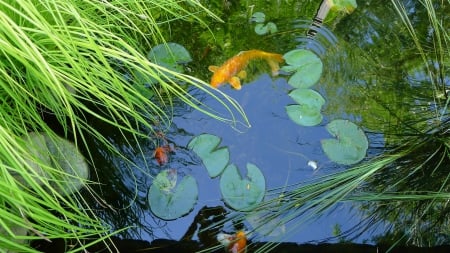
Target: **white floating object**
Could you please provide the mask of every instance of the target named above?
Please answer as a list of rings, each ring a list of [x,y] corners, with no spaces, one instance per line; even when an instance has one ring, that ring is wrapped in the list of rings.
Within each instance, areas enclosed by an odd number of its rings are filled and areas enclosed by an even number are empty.
[[[318,165],[316,161],[311,160],[309,161],[308,161],[307,165],[313,168],[313,170],[316,170],[318,167]]]

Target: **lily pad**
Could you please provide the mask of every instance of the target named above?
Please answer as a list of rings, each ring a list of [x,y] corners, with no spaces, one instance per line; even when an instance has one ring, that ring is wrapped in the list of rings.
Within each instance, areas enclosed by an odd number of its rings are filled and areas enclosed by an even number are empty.
[[[272,22],[268,22],[268,23],[264,25],[265,24],[261,24],[263,23],[256,24],[254,29],[256,34],[260,35],[264,35],[268,33],[271,34],[275,33],[277,32],[277,28],[276,24]]]
[[[252,16],[250,20],[251,22],[262,23],[265,21],[265,14],[262,12],[255,12]]]
[[[322,148],[328,157],[333,161],[337,163],[345,165],[349,165],[357,163],[363,159],[366,155],[366,152],[368,148],[368,141],[366,136],[362,129],[353,123],[347,120],[337,119],[339,120],[334,120],[327,125],[326,128],[330,134],[331,134],[337,139],[325,139],[321,141]]]
[[[321,60],[317,55],[312,52],[308,50],[302,49],[295,49],[297,50],[292,50],[285,54],[283,57],[288,65],[280,69],[286,72],[296,72],[289,78],[288,83],[295,88],[308,88],[317,83],[321,76],[323,68],[323,65]]]
[[[315,108],[320,111],[322,107],[325,103],[325,99],[321,96],[321,94],[311,89],[295,89],[289,93],[289,96],[293,99],[299,104],[304,105]]]
[[[249,163],[247,165],[247,178],[242,178],[237,167],[233,164],[228,165],[224,171],[220,179],[220,189],[225,203],[233,209],[241,211],[249,211],[263,200],[265,193],[265,180],[264,176],[257,166]]]
[[[182,64],[192,61],[192,58],[187,50],[183,46],[176,43],[169,42],[165,44],[160,44],[152,48],[148,54],[147,57],[150,61],[158,65],[175,72],[182,73],[184,72],[184,68]],[[154,76],[145,74],[137,70],[135,70],[133,74],[137,83],[144,86],[148,86],[159,82],[157,78],[158,74],[156,70]],[[166,78],[174,78],[172,74],[168,73],[164,73]]]
[[[201,159],[207,170],[210,177],[212,178],[216,177],[221,174],[229,162],[230,157],[228,148],[224,147],[217,148],[220,143],[221,139],[215,135],[207,134],[202,134],[195,137],[189,142],[188,147],[194,151]]]
[[[152,48],[147,57],[149,60],[161,66],[163,66],[169,69],[180,73],[184,72],[184,67],[179,64],[191,62],[192,58],[187,50],[183,46],[176,43],[171,42],[166,44],[160,44]]]
[[[356,0],[328,0],[330,4],[331,8],[329,9],[336,11],[342,11],[347,13],[348,14],[354,11],[357,7],[357,5]]]
[[[25,150],[27,148],[28,153],[32,158],[25,160],[33,172],[33,179],[39,184],[47,184],[52,185],[53,189],[64,195],[68,195],[76,192],[83,187],[89,177],[89,169],[84,157],[78,150],[74,144],[67,140],[57,136],[51,137],[44,133],[32,132],[21,138],[26,142]],[[19,173],[12,173],[18,180],[26,185],[26,181]],[[45,169],[41,166],[53,167],[53,170]]]
[[[197,201],[198,195],[198,188],[196,180],[191,176],[185,175],[179,183],[176,182],[176,176],[173,176],[174,170],[164,170],[157,175],[149,189],[148,198],[148,203],[153,214],[163,220],[173,220],[181,217],[189,213],[193,208]]]
[[[286,107],[286,111],[290,119],[296,123],[303,126],[315,126],[321,123],[323,117],[320,110],[319,110],[315,107],[307,105],[289,105],[287,106]]]
[[[58,164],[63,171],[62,173],[57,173],[54,175],[54,182],[51,183],[60,193],[66,195],[74,193],[84,186],[85,182],[89,177],[89,173],[88,166],[84,158],[73,143],[60,137],[50,138],[46,135],[46,144],[51,156],[53,164]]]

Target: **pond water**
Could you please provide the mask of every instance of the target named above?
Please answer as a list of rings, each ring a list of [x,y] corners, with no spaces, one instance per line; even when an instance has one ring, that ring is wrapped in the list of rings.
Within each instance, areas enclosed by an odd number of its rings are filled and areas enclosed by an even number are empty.
[[[168,163],[161,166],[152,158],[159,141],[152,136],[144,140],[123,139],[120,133],[105,126],[100,125],[108,139],[115,144],[124,156],[132,161],[131,165],[119,157],[107,153],[99,148],[98,153],[93,155],[96,159],[97,176],[104,185],[97,186],[106,204],[93,204],[100,216],[111,221],[114,227],[133,226],[123,236],[151,241],[155,238],[167,238],[180,239],[188,229],[197,213],[204,206],[224,206],[220,191],[218,178],[210,178],[200,159],[186,147],[192,138],[204,132],[221,137],[221,145],[229,149],[231,162],[240,169],[242,175],[246,174],[246,163],[255,164],[265,176],[267,189],[282,188],[349,168],[336,164],[327,157],[321,147],[321,139],[332,138],[324,126],[334,119],[348,119],[365,129],[369,140],[367,159],[383,151],[385,139],[383,132],[385,125],[393,123],[393,119],[372,101],[368,101],[367,93],[374,92],[382,96],[389,92],[389,98],[383,97],[385,103],[392,98],[396,104],[394,110],[401,110],[402,94],[410,91],[404,80],[397,77],[399,70],[391,69],[393,58],[387,51],[400,52],[401,39],[389,43],[384,40],[398,37],[389,31],[400,27],[394,11],[387,11],[383,1],[368,1],[351,14],[335,23],[334,35],[325,29],[318,33],[316,42],[310,48],[320,56],[324,64],[324,71],[319,82],[312,88],[320,93],[326,100],[323,111],[324,118],[319,125],[310,127],[300,126],[288,117],[285,107],[295,102],[287,95],[293,88],[287,83],[288,75],[272,77],[265,71],[256,72],[244,81],[242,89],[238,91],[225,84],[220,90],[238,102],[245,111],[251,126],[247,127],[244,118],[238,118],[238,125],[228,124],[214,119],[181,103],[176,103],[173,110],[174,116],[171,126],[164,134],[167,141],[175,146],[169,157]],[[201,57],[209,46],[202,41],[189,44],[201,29],[191,31],[193,37],[174,37],[174,41],[191,50],[194,60],[190,66],[191,74],[208,81],[211,75],[207,69],[208,65],[219,64],[240,51],[256,48],[283,54],[297,47],[306,47],[304,38],[307,22],[298,19],[311,19],[315,13],[312,7],[303,11],[289,0],[278,4],[277,10],[273,10],[263,1],[247,1],[236,5],[226,24],[212,24],[217,36],[224,39],[222,45],[229,43],[230,47],[213,46],[211,52]],[[198,201],[189,214],[173,221],[163,221],[154,216],[147,205],[147,193],[154,177],[163,169],[175,169],[180,176],[191,175],[196,179],[199,187]],[[336,224],[343,230],[350,229],[364,218],[357,205],[347,203],[339,205],[314,221],[277,238],[258,237],[259,240],[273,240],[305,242],[331,238]],[[278,34],[259,36],[253,32],[254,24],[247,21],[249,7],[263,12],[278,25]],[[217,101],[193,87],[188,90],[204,104],[216,109],[221,113],[226,113]],[[373,235],[383,231],[375,229],[374,234],[363,234],[356,242],[370,242]],[[380,58],[369,59],[371,51],[378,51],[375,55]],[[307,164],[312,161],[317,162],[317,170]],[[409,76],[418,76],[420,72],[410,71]],[[114,207],[117,211],[109,211],[108,205]],[[232,232],[232,227],[228,225],[224,229]],[[390,66],[388,70],[382,69],[383,65]]]

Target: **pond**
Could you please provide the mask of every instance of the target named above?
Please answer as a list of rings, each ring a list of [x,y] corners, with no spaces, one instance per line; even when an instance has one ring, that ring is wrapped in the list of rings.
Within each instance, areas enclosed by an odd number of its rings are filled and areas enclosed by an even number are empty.
[[[242,87],[239,91],[226,84],[213,93],[219,96],[224,93],[238,103],[245,112],[246,118],[234,111],[235,121],[222,122],[177,101],[173,105],[173,120],[168,128],[155,122],[154,129],[159,135],[150,134],[148,139],[126,139],[115,129],[92,120],[92,124],[119,149],[123,157],[119,157],[102,150],[101,144],[92,142],[98,149],[90,154],[95,158],[96,176],[102,184],[92,186],[104,202],[93,199],[91,205],[98,215],[111,222],[114,229],[132,226],[120,236],[151,241],[156,238],[182,239],[203,206],[214,207],[221,206],[232,215],[234,211],[226,204],[220,186],[220,177],[211,178],[201,159],[188,145],[194,137],[207,133],[221,138],[219,146],[229,150],[229,163],[236,165],[242,177],[247,174],[247,164],[253,164],[263,173],[267,191],[265,200],[275,198],[296,186],[347,170],[352,166],[335,163],[323,150],[322,141],[333,137],[327,130],[327,124],[337,119],[348,120],[363,129],[370,145],[361,163],[387,151],[386,144],[396,142],[396,138],[389,138],[387,133],[402,132],[401,122],[419,119],[420,114],[432,111],[441,105],[433,102],[432,95],[426,85],[426,75],[415,52],[407,49],[414,46],[409,39],[398,14],[383,1],[372,0],[361,3],[353,13],[336,15],[319,30],[314,39],[306,39],[306,32],[320,4],[308,1],[249,1],[223,1],[228,3],[226,9],[213,4],[221,1],[210,1],[209,7],[221,13],[226,23],[210,23],[211,32],[187,22],[171,28],[171,41],[183,46],[191,53],[193,61],[185,66],[186,73],[208,81],[213,74],[207,70],[209,65],[219,65],[241,51],[255,49],[284,54],[297,48],[303,48],[315,53],[323,63],[323,71],[318,82],[312,88],[326,100],[320,111],[323,117],[318,124],[310,126],[299,125],[289,117],[285,108],[296,103],[290,95],[295,88],[287,82],[291,74],[283,71],[277,76],[273,77],[264,62],[251,63],[247,70],[248,76],[242,80]],[[342,233],[362,223],[367,217],[362,202],[343,202],[316,216],[306,213],[275,229],[270,233],[252,233],[251,239],[261,241],[285,241],[302,243],[314,241],[337,241]],[[178,176],[178,180],[192,175],[198,186],[198,199],[186,216],[167,221],[158,218],[148,205],[148,192],[156,176],[166,169]],[[189,92],[202,105],[211,108],[221,115],[231,116],[218,101],[198,88],[188,86]],[[382,235],[390,222],[386,219],[377,221],[377,226],[352,240],[355,242],[375,242],[375,237]],[[251,20],[255,12],[265,13],[266,20],[277,26],[277,31],[261,35],[255,32],[256,23]],[[166,144],[170,146],[167,161],[159,162],[155,159],[155,149]],[[411,15],[422,19],[426,14],[418,9],[418,2],[408,1]],[[219,229],[223,232],[233,232],[237,229],[230,221]],[[245,220],[242,229],[250,231],[256,224]],[[425,29],[417,22],[417,30]],[[448,74],[444,79],[448,87]]]

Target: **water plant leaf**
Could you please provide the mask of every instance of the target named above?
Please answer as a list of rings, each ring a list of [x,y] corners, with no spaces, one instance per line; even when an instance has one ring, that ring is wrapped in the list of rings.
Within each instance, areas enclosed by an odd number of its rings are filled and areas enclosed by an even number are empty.
[[[288,83],[295,88],[306,88],[310,87],[315,84],[319,80],[322,73],[323,67],[322,61],[317,55],[312,52],[308,50],[302,49],[297,49],[289,51],[283,57],[288,65],[280,69],[286,72],[296,72],[289,78]]]
[[[349,165],[357,163],[365,157],[368,146],[368,141],[364,131],[355,124],[347,120],[338,119],[331,122],[326,126],[327,131],[337,139],[325,139],[321,141],[322,148],[328,157],[334,162],[345,165]]]
[[[289,96],[293,99],[299,104],[303,104],[315,108],[320,111],[321,107],[325,104],[325,100],[321,95],[320,93],[311,89],[295,89],[289,93]]]
[[[21,138],[27,143],[25,147],[32,156],[36,157],[40,163],[27,159],[27,163],[34,171],[36,176],[35,179],[38,184],[43,184],[45,179],[52,187],[52,188],[61,194],[65,195],[69,195],[76,192],[84,186],[89,176],[89,169],[85,159],[74,144],[67,140],[57,136],[50,137],[48,134],[33,132]],[[42,167],[42,165],[55,168],[53,170],[47,170]],[[16,179],[25,182],[20,175],[15,175]]]
[[[193,138],[188,144],[188,148],[193,150],[201,159],[208,172],[209,176],[212,178],[216,177],[221,174],[229,162],[229,152],[228,148],[224,147],[217,148],[220,143],[221,139],[215,135],[207,134],[202,134]]]
[[[242,178],[238,169],[234,164],[228,165],[222,174],[220,180],[220,189],[225,203],[233,209],[241,211],[250,211],[255,206],[263,200],[265,193],[265,180],[264,176],[257,166],[248,162],[247,167],[247,178]]]
[[[160,44],[152,48],[146,57],[151,61],[156,63],[159,65],[180,73],[184,73],[184,67],[179,64],[191,62],[192,58],[187,50],[181,45],[173,42],[170,42],[166,44]]]
[[[262,23],[265,21],[265,14],[262,12],[256,12],[251,16],[250,20],[251,22]]]
[[[347,13],[348,14],[352,13],[357,7],[357,5],[356,0],[328,0],[330,7],[331,5],[330,9],[334,11],[342,11]]]
[[[51,184],[62,194],[66,195],[74,193],[83,187],[89,177],[89,169],[84,157],[73,143],[60,137],[55,137],[51,138],[45,134],[47,148],[51,155],[50,155],[53,164],[57,164],[64,172],[54,175],[57,182]]]
[[[290,105],[286,106],[286,111],[290,119],[296,123],[303,126],[315,126],[321,123],[323,117],[320,111],[315,107],[303,104],[299,105],[295,104],[297,105]]]
[[[155,178],[149,190],[147,198],[149,206],[153,214],[163,220],[173,220],[181,217],[189,213],[193,208],[197,201],[198,195],[198,187],[195,178],[189,175],[183,177],[177,185],[177,177],[172,174],[177,173],[176,170],[162,170]]]
[[[272,22],[269,22],[265,25],[261,23],[257,24],[256,24],[254,29],[256,34],[260,35],[264,35],[268,33],[273,33],[277,32],[277,28],[276,24]]]

